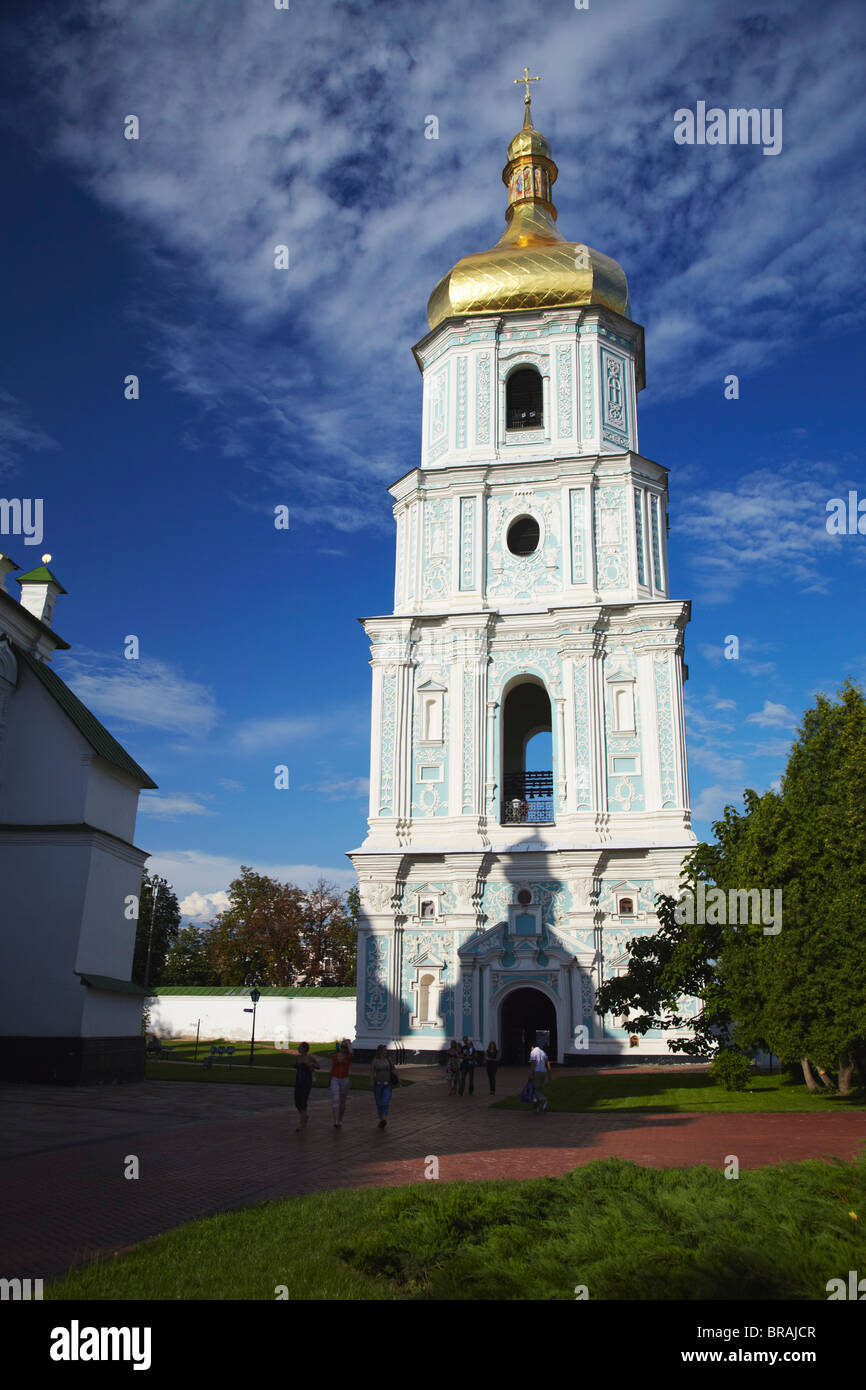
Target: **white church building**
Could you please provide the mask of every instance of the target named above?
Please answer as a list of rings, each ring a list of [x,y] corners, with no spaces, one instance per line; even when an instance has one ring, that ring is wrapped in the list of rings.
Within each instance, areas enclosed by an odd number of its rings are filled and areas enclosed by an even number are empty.
[[[146,991],[130,981],[136,929],[133,903],[138,901],[146,853],[132,843],[140,790],[156,785],[57,675],[49,663],[54,652],[69,646],[51,627],[56,598],[65,592],[43,559],[42,565],[19,577],[20,602],[9,593],[5,580],[19,565],[0,554],[0,1078],[66,1084],[144,1079],[145,1054],[140,1020]]]
[[[367,838],[349,855],[359,875],[361,897],[356,1042],[361,1057],[381,1043],[402,1045],[410,1056],[433,1059],[451,1039],[467,1034],[482,1048],[493,1039],[507,1060],[524,1061],[538,1031],[548,1032],[552,1059],[569,1064],[675,1060],[660,1032],[631,1036],[626,1018],[600,1018],[593,1009],[600,982],[626,969],[628,939],[657,929],[656,894],[677,894],[682,860],[696,843],[690,821],[683,697],[686,602],[669,596],[666,468],[639,453],[637,395],[644,385],[644,333],[631,317],[626,276],[615,260],[559,233],[551,188],[558,175],[547,139],[532,126],[528,80],[524,126],[509,145],[503,180],[509,193],[505,230],[493,249],[467,255],[437,284],[428,303],[429,331],[413,349],[423,380],[421,462],[393,485],[396,555],[393,613],[363,620],[372,654],[371,790]]]

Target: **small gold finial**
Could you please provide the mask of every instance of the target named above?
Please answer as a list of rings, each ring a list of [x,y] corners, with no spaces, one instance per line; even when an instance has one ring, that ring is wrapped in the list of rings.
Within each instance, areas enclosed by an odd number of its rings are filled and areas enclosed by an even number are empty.
[[[531,99],[529,82],[541,80],[540,76],[530,76],[529,69],[527,65],[524,70],[524,76],[514,80],[514,84],[517,85],[524,83],[526,88],[525,105],[529,106]]]

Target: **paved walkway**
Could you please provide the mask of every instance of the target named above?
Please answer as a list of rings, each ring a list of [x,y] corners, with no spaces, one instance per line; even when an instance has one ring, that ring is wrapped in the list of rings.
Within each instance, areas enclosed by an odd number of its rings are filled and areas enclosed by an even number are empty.
[[[649,1114],[633,1110],[571,1115],[493,1110],[483,1075],[473,1096],[449,1097],[439,1068],[405,1068],[418,1084],[398,1090],[387,1130],[379,1131],[371,1094],[352,1092],[343,1129],[333,1128],[328,1091],[314,1091],[308,1131],[297,1135],[290,1088],[148,1081],[134,1087],[55,1088],[1,1084],[0,1167],[3,1197],[0,1221],[0,1277],[54,1277],[98,1253],[110,1255],[189,1220],[262,1201],[319,1190],[423,1182],[428,1155],[438,1158],[440,1180],[558,1175],[594,1159],[615,1156],[658,1167],[703,1163],[720,1168],[733,1152],[743,1167],[829,1155],[851,1160],[866,1137],[866,1111],[843,1114]],[[523,1069],[499,1072],[499,1095],[516,1094],[526,1077]],[[126,1180],[123,1169],[130,1154],[139,1157],[140,1178]]]

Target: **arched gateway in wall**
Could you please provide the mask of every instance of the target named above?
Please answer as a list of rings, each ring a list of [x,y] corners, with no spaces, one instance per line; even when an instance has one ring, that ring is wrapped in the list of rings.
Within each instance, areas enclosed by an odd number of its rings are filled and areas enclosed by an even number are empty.
[[[621,1019],[600,1019],[593,1008],[599,983],[622,968],[629,940],[656,929],[656,894],[676,890],[683,860],[696,841],[690,827],[683,710],[683,636],[690,609],[668,591],[667,470],[639,453],[636,398],[644,383],[643,329],[631,318],[626,277],[618,263],[584,244],[564,241],[551,199],[558,172],[547,139],[533,127],[527,95],[524,124],[508,147],[506,227],[495,247],[459,262],[438,283],[428,303],[429,332],[413,348],[423,380],[420,462],[393,485],[396,551],[393,612],[363,620],[371,648],[372,714],[368,834],[351,858],[360,879],[357,1046],[360,1056],[397,1041],[415,1060],[439,1058],[450,1040],[467,1034],[482,1048],[493,1038],[509,1054],[522,1052],[537,1030],[551,1031],[551,1055],[564,1063],[670,1058],[663,1041],[648,1034],[633,1049]]]

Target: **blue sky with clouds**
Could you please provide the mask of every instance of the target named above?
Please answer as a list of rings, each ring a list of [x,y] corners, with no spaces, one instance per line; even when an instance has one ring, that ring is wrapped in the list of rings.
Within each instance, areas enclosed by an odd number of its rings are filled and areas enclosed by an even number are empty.
[[[0,368],[0,493],[44,498],[46,531],[38,549],[4,536],[1,547],[28,568],[46,549],[65,588],[54,623],[71,647],[55,667],[160,784],[142,800],[137,839],[177,888],[191,916],[207,919],[241,861],[304,882],[321,874],[347,887],[353,874],[342,854],[365,835],[369,702],[368,648],[356,618],[392,609],[394,532],[386,486],[419,462],[421,380],[409,349],[426,332],[425,302],[436,281],[464,253],[492,245],[503,228],[505,147],[523,119],[519,71],[541,72],[532,113],[554,148],[560,228],[618,259],[628,274],[634,317],[646,327],[647,386],[639,401],[642,452],[670,467],[672,595],[694,601],[687,637],[687,709],[692,798],[698,835],[746,785],[764,789],[780,776],[799,715],[817,692],[866,675],[863,611],[866,536],[828,536],[826,500],[866,487],[863,465],[863,8],[857,4],[594,0],[581,12],[565,0],[361,4],[295,0],[282,12],[270,0],[71,0],[63,6],[7,4],[0,27],[5,55],[2,174],[7,215],[0,233],[6,348]],[[677,145],[673,112],[703,100],[710,106],[782,108],[782,147]],[[290,766],[290,790],[274,790],[274,764]],[[724,400],[724,377],[739,375],[740,400]],[[140,400],[123,399],[127,374],[140,376]],[[140,117],[140,140],[122,138],[128,113]],[[273,269],[275,244],[289,246],[289,270]],[[126,635],[139,636],[140,661],[123,659]],[[290,530],[274,530],[273,509],[289,506]],[[739,661],[723,657],[728,634],[740,639]],[[425,117],[438,117],[439,140],[425,139]]]

